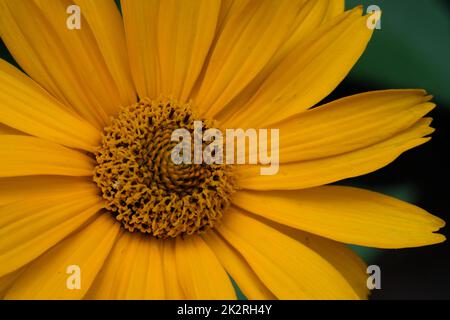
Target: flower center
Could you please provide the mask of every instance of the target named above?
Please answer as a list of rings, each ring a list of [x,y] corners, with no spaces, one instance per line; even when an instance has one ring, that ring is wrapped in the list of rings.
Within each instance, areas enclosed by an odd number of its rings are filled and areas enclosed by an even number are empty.
[[[195,115],[190,104],[180,104],[176,101],[168,99],[153,100],[143,99],[137,104],[122,108],[119,114],[104,131],[101,145],[96,154],[97,163],[94,174],[94,180],[102,192],[103,197],[106,201],[106,207],[129,232],[139,231],[160,238],[166,238],[189,235],[202,232],[214,227],[229,204],[231,195],[236,189],[230,165],[214,164],[175,164],[171,158],[171,152],[178,143],[170,140],[174,130],[184,128],[192,133],[194,128]],[[212,121],[202,120],[206,128],[212,128]]]

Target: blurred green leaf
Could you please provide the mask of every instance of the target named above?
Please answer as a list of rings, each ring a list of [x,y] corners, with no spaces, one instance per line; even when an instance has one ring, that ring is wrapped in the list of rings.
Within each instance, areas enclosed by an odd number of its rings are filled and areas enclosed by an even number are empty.
[[[380,84],[389,88],[422,88],[435,95],[437,100],[450,102],[450,91],[448,87],[450,80],[450,64],[447,62],[450,56],[450,29],[449,8],[442,0],[346,0],[347,9],[363,4],[365,12],[370,5],[378,5],[382,11],[381,30],[375,30],[373,38],[366,51],[350,75],[350,79],[360,82],[370,82]]]
[[[243,293],[235,281],[231,276],[229,276],[236,293],[238,301],[239,300],[248,300],[246,296]]]

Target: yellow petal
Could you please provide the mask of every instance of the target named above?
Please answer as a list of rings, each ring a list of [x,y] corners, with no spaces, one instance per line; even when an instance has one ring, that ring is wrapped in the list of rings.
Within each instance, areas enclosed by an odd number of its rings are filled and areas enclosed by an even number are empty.
[[[344,12],[344,0],[307,0],[305,3],[297,18],[296,24],[289,38],[282,46],[271,60],[274,66],[284,59],[288,53],[292,50],[304,39],[308,37],[311,33],[316,31],[320,26],[336,16]]]
[[[0,277],[0,299],[4,299],[5,294],[6,294],[9,289],[19,277],[23,272],[25,268],[21,268],[21,269],[15,271],[4,276]]]
[[[366,174],[379,169],[387,165],[393,161],[404,152],[429,141],[429,138],[421,138],[430,134],[435,130],[429,127],[431,119],[424,118],[407,130],[389,139],[365,148],[335,156],[313,160],[279,165],[279,172],[275,175],[270,176],[266,175],[260,175],[260,166],[243,166],[238,168],[237,174],[240,176],[239,181],[239,186],[244,189],[261,190],[291,190],[308,188],[331,183],[341,180]]]
[[[195,82],[199,75],[212,42],[215,32],[221,4],[220,0],[164,0],[159,2],[158,27],[158,49],[161,74],[161,93],[167,96],[173,97],[181,101],[187,101]]]
[[[345,9],[345,0],[331,0],[327,1],[327,9],[325,15],[324,20],[330,20],[336,16],[342,13]]]
[[[87,221],[103,207],[103,201],[96,193],[88,189],[75,193],[69,189],[66,195],[56,195],[52,197],[24,200],[0,207],[0,276],[16,270],[39,256],[79,227]]]
[[[266,79],[274,70],[288,55],[295,47],[299,46],[300,43],[318,28],[332,18],[340,14],[344,11],[344,0],[308,0],[303,3],[301,10],[298,13],[293,27],[287,40],[283,42],[281,46],[263,69],[253,81],[225,108],[217,116],[218,119],[225,122],[237,112],[241,112],[242,110]],[[231,128],[234,125],[230,124]]]
[[[85,228],[69,237],[60,243],[33,262],[27,267],[25,271],[9,290],[5,298],[8,299],[49,299],[53,300],[60,299],[81,299],[85,295],[108,255],[119,231],[119,225],[109,214],[104,213]],[[79,271],[80,281],[80,289],[72,288],[71,276],[76,276]]]
[[[127,49],[124,49],[126,46],[125,34],[122,17],[114,1],[106,0],[73,0],[78,6],[79,4],[82,13],[92,31],[99,49],[117,88],[120,98],[121,105],[130,105],[136,102],[136,94],[130,71]]]
[[[159,7],[159,0],[121,0],[121,4],[126,37],[127,46],[132,77],[139,96],[142,98],[148,97],[154,99],[159,97],[160,93],[160,75],[157,44],[158,40],[157,26]]]
[[[57,144],[34,137],[24,136],[20,136],[0,135],[0,144],[2,147],[0,150],[0,177],[8,177],[32,175],[54,175],[77,176],[91,176],[93,172],[93,159],[78,151],[66,148]]]
[[[158,240],[136,234],[132,234],[128,232],[124,232],[118,239],[109,257],[93,285],[86,298],[89,299],[119,299],[123,300],[130,299],[134,300],[139,299],[164,299],[165,295],[164,284],[164,279],[162,267],[162,243]]]
[[[240,289],[249,300],[270,300],[275,299],[275,297],[260,280],[252,270],[250,266],[240,254],[220,237],[216,232],[208,232],[204,237],[205,241],[208,245],[215,253],[223,266],[230,275],[236,282]]]
[[[180,284],[187,299],[201,299],[224,300],[229,300],[236,299],[236,295],[230,280],[227,274],[218,260],[214,253],[200,237],[196,236],[191,236],[184,239],[176,239],[176,261]]]
[[[42,0],[26,1],[0,0],[0,28],[2,32],[2,38],[9,50],[20,65],[33,79],[64,103],[70,106],[86,119],[100,129],[108,122],[108,115],[116,112],[121,103],[119,92],[108,69],[89,24],[83,18],[80,30],[70,30],[67,26],[67,21],[71,17],[66,12],[68,7],[73,3],[67,0],[56,0],[52,1]]]
[[[298,241],[314,251],[329,262],[331,264],[342,274],[358,295],[360,299],[367,299],[369,292],[367,285],[367,280],[368,276],[367,271],[367,267],[363,260],[345,244],[321,237],[316,235],[275,223],[265,220],[268,224],[281,232]]]
[[[91,190],[94,195],[98,190],[90,178],[82,178],[59,176],[25,176],[23,177],[0,178],[0,206],[22,200],[27,199],[35,199],[53,197],[60,194],[66,194],[70,192],[75,193],[81,191]]]
[[[24,133],[8,126],[4,124],[0,123],[0,135],[19,135],[24,134]]]
[[[173,300],[182,300],[186,298],[181,287],[177,270],[176,262],[175,249],[175,240],[164,240],[163,243],[163,268],[164,276],[163,276],[165,287],[166,299]]]
[[[366,147],[389,138],[409,128],[436,106],[432,103],[426,102],[431,98],[420,90],[391,90],[385,91],[371,92],[344,98],[320,107],[304,112],[273,125],[280,130],[280,162],[292,162],[322,158],[344,153]]]
[[[433,232],[437,231],[445,225],[444,221],[413,205],[377,193],[355,188],[336,186],[326,186],[295,191],[269,191],[265,192],[249,191],[239,191],[232,200],[234,204],[248,211],[285,225],[312,233],[341,242],[379,248],[398,248],[415,247],[439,243],[445,240],[444,236]]]
[[[286,39],[294,26],[297,15],[301,8],[304,1],[296,0],[280,0],[276,1],[268,0],[254,1],[248,0],[234,2],[217,36],[217,40],[210,56],[204,77],[201,81],[200,87],[195,97],[195,103],[205,112],[205,116],[212,117],[217,113],[250,83],[264,67]]]
[[[8,126],[26,133],[71,147],[91,151],[99,144],[101,137],[100,132],[86,121],[71,113],[62,105],[37,84],[28,77],[11,65],[5,61],[0,59],[0,81],[2,85],[0,88],[0,102],[2,106],[0,110],[0,121]]]
[[[244,257],[253,270],[270,291],[274,293],[279,299],[358,299],[357,295],[345,279],[331,264],[305,245],[250,217],[237,208],[230,208],[223,220],[223,225],[218,228],[219,233]]]
[[[366,26],[367,17],[361,17],[361,7],[351,11],[346,12],[333,19],[314,32],[310,36],[299,43],[265,80],[256,93],[242,110],[230,119],[226,125],[233,124],[249,128],[265,126],[312,107],[334,90],[339,83],[343,80],[364,51],[369,41],[373,31]]]

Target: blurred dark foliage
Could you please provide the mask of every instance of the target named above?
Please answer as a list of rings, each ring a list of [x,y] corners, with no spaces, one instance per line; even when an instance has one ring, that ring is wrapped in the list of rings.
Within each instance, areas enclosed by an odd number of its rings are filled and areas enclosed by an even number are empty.
[[[341,182],[344,184],[356,185],[398,197],[417,205],[450,223],[450,196],[448,184],[450,157],[449,149],[450,133],[450,0],[414,0],[356,1],[346,1],[349,8],[361,2],[366,10],[368,5],[378,4],[383,13],[381,30],[376,30],[373,38],[366,52],[349,76],[327,100],[367,91],[399,88],[422,88],[435,96],[434,101],[438,107],[429,114],[434,119],[433,126],[436,130],[431,141],[402,155],[397,161],[375,173]],[[382,289],[373,291],[372,299],[450,299],[450,241],[442,244],[420,248],[396,250],[378,250],[373,253],[361,251],[369,264],[379,265],[382,273]],[[449,238],[449,225],[440,231]]]

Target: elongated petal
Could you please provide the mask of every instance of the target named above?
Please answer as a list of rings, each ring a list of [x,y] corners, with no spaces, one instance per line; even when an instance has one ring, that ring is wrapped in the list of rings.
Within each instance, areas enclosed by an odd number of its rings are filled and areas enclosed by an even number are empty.
[[[327,22],[336,16],[342,14],[344,11],[344,0],[307,0],[297,16],[296,24],[289,38],[276,53],[269,63],[275,66],[286,57],[289,52],[299,45],[302,40],[308,37],[311,33],[316,31],[321,25]],[[272,69],[270,67],[266,70]]]
[[[330,20],[336,16],[344,12],[345,8],[345,0],[330,0],[327,2],[327,6],[326,13],[324,19],[325,20]]]
[[[6,294],[9,289],[19,277],[23,272],[25,268],[22,268],[15,271],[4,276],[0,277],[0,299],[4,299],[5,294]]]
[[[115,113],[121,104],[121,100],[116,86],[101,53],[93,33],[85,19],[81,20],[81,29],[71,30],[66,25],[71,18],[67,11],[73,2],[66,0],[56,0],[52,1],[40,0],[29,1],[25,0],[0,0],[0,28],[2,32],[2,39],[16,60],[30,76],[53,95],[72,108],[90,122],[101,129],[108,121],[108,115]]]
[[[216,42],[211,54],[204,77],[201,81],[199,90],[195,97],[196,104],[204,111],[206,116],[212,117],[217,113],[249,84],[265,66],[289,35],[296,21],[297,14],[301,9],[304,1],[296,0],[281,0],[277,1],[267,0],[256,1],[244,0],[233,3],[223,24],[219,30]]]
[[[252,270],[250,266],[241,255],[215,232],[209,232],[204,237],[205,241],[208,245],[215,253],[226,270],[236,282],[240,289],[248,299],[254,300],[275,299],[275,297],[260,280]]]
[[[248,216],[238,209],[232,207],[224,217],[223,224],[217,231],[242,255],[268,289],[281,299],[358,299],[357,295],[341,274],[327,261],[303,244],[260,222]]]
[[[239,184],[243,189],[262,190],[290,190],[301,189],[324,185],[348,178],[359,176],[375,171],[387,165],[393,161],[404,152],[430,140],[422,137],[431,134],[434,130],[429,127],[431,119],[424,118],[407,130],[389,139],[365,148],[335,156],[313,160],[286,164],[280,164],[279,171],[276,175],[260,175],[260,166],[243,166],[238,169],[238,174],[240,175]]]
[[[158,98],[160,94],[160,75],[157,46],[158,40],[157,25],[159,9],[159,0],[121,0],[121,4],[130,66],[133,80],[140,98]]]
[[[164,299],[165,295],[163,271],[162,268],[162,245],[161,241],[136,234],[131,234],[125,231],[119,238],[103,268],[87,296],[88,299],[119,299],[123,300],[148,299]]]
[[[0,276],[16,270],[39,256],[78,228],[87,221],[103,207],[103,201],[98,195],[88,190],[75,194],[68,190],[68,195],[25,200],[0,207]]]
[[[26,136],[16,136],[4,135],[0,137],[0,177],[8,177],[32,175],[56,175],[79,176],[91,176],[93,171],[93,160],[89,157],[81,152],[66,148],[54,143],[37,138]]]
[[[0,135],[23,135],[24,133],[4,124],[0,123]]]
[[[252,98],[226,125],[232,124],[250,128],[257,127],[261,128],[312,107],[335,89],[338,84],[342,81],[362,54],[370,39],[372,32],[366,25],[367,17],[361,17],[361,7],[341,14],[324,25],[297,46],[274,70],[266,79]]]
[[[120,101],[122,105],[130,105],[136,102],[136,94],[129,67],[128,52],[124,49],[126,46],[125,33],[122,18],[114,2],[109,0],[74,0],[77,5],[79,5],[82,13],[92,31],[99,49],[102,55],[119,93],[120,97]]]
[[[109,215],[106,213],[99,217],[85,228],[69,237],[30,264],[25,271],[9,290],[5,298],[8,299],[49,299],[53,300],[60,299],[81,299],[85,295],[103,264],[109,253],[119,231],[119,224]],[[68,286],[72,285],[70,277],[80,275],[80,286],[78,289]]]
[[[161,76],[161,93],[167,96],[171,96],[181,101],[188,101],[189,95],[199,75],[214,37],[221,4],[220,0],[161,0],[160,5],[158,19],[158,55],[160,64]]]
[[[270,222],[270,220],[264,219],[270,225],[283,233],[296,240],[313,250],[336,268],[344,277],[358,295],[360,299],[368,299],[369,290],[367,286],[367,267],[363,260],[345,244],[338,242],[283,225],[276,223]]]
[[[345,243],[382,248],[402,248],[429,245],[445,241],[445,236],[434,233],[444,226],[445,222],[417,207],[396,199],[373,192],[355,188],[335,186],[326,186],[316,188],[297,191],[270,191],[266,192],[246,191],[238,192],[233,199],[233,203],[246,210],[291,227],[303,230]]]
[[[281,163],[308,160],[327,157],[360,149],[374,144],[389,138],[409,128],[436,106],[432,103],[426,102],[431,98],[422,90],[390,90],[366,93],[345,98],[300,114],[273,125],[280,130],[280,155]]]
[[[175,240],[167,240],[163,242],[163,265],[164,279],[166,299],[173,300],[182,300],[186,298],[181,287],[177,270],[176,262],[175,247]]]
[[[196,236],[192,236],[184,239],[177,239],[176,244],[176,262],[181,286],[187,299],[206,299],[229,300],[236,299],[236,295],[230,280],[228,276],[212,250],[208,247],[202,238]]]
[[[100,140],[100,132],[87,122],[81,119],[69,111],[32,80],[14,67],[5,61],[0,59],[0,81],[2,84],[0,88],[0,101],[1,105],[0,114],[0,121],[8,126],[35,136],[43,138],[71,147],[92,151]]]
[[[81,178],[61,176],[26,176],[22,177],[0,178],[0,206],[22,200],[27,199],[49,198],[64,194],[90,190],[91,190],[94,195],[98,191],[94,183],[88,178]]]
[[[302,7],[297,16],[293,27],[288,38],[282,44],[274,55],[253,81],[225,108],[217,115],[218,120],[225,122],[237,112],[241,112],[246,105],[266,79],[283,60],[286,59],[290,52],[299,45],[306,38],[312,33],[316,31],[320,26],[336,16],[344,12],[344,0],[307,0],[303,2]],[[229,127],[234,127],[232,122]]]

